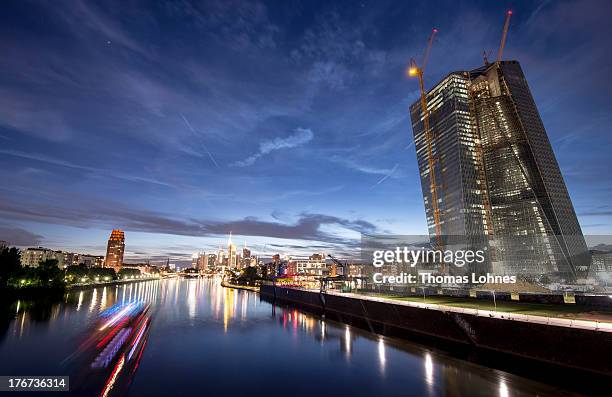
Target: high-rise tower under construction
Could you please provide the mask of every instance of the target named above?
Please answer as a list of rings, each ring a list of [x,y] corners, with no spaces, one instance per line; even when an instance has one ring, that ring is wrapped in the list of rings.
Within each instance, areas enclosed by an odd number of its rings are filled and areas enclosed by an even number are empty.
[[[440,240],[446,245],[460,244],[470,249],[487,248],[488,255],[486,263],[470,270],[478,273],[515,274],[530,276],[544,275],[569,281],[584,277],[588,271],[589,257],[585,241],[556,159],[520,65],[517,61],[500,61],[472,70],[451,73],[427,93],[432,153],[436,161],[428,161],[421,102],[415,102],[410,109],[420,175],[430,235],[434,237],[436,229],[434,222],[429,166],[433,163],[438,199]]]

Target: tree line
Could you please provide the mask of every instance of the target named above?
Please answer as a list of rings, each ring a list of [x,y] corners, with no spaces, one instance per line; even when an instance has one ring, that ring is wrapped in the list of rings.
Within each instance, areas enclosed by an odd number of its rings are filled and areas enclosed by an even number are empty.
[[[37,267],[22,266],[21,263],[20,251],[15,247],[5,247],[0,252],[0,288],[10,288],[14,289],[43,287],[44,288],[62,288],[69,284],[82,283],[94,281],[108,281],[139,276],[141,270],[130,268],[123,268],[118,273],[112,268],[106,268],[94,267],[90,268],[83,264],[75,265],[70,265],[63,269],[59,268],[57,259],[50,259],[40,262]]]

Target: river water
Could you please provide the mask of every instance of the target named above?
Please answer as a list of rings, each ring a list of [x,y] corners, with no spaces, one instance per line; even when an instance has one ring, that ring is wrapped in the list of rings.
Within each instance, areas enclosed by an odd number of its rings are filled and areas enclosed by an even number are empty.
[[[247,396],[270,395],[305,396],[506,396],[564,395],[561,389],[456,359],[423,346],[383,337],[288,307],[274,305],[260,299],[258,293],[221,287],[216,279],[169,279],[69,292],[62,300],[17,301],[5,307],[4,314],[9,319],[0,330],[0,375],[70,375],[71,394],[98,395],[161,396]],[[125,353],[125,364],[117,368],[118,352],[106,371],[91,369],[88,363],[87,340],[97,342],[101,321],[112,321],[112,308],[136,301],[149,304],[146,332],[137,335],[139,348]],[[93,385],[86,392],[77,385],[84,379]],[[115,379],[116,372],[126,373]]]

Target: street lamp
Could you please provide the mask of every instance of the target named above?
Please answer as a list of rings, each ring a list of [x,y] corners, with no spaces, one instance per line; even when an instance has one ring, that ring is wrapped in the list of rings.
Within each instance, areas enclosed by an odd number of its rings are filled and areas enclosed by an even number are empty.
[[[495,310],[497,310],[496,301],[495,291],[494,290],[492,291],[494,304]]]

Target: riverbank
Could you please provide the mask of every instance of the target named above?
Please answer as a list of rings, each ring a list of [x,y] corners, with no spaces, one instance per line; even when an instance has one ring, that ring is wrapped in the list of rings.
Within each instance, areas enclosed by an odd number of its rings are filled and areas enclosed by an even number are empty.
[[[18,299],[29,299],[61,296],[65,293],[71,291],[85,290],[93,288],[140,282],[156,280],[160,279],[156,277],[151,277],[145,278],[107,281],[88,283],[83,283],[54,287],[41,287],[11,288],[6,288],[0,289],[0,299],[6,301]]]
[[[158,280],[162,279],[158,277],[147,277],[149,278],[144,278],[121,280],[116,280],[99,282],[80,284],[73,284],[66,287],[66,291],[70,291],[77,290],[94,288],[99,287],[118,285],[123,284],[127,284],[136,282],[140,282]]]
[[[612,375],[612,364],[609,359],[612,355],[612,324],[592,321],[562,319],[446,306],[408,301],[403,301],[346,293],[319,293],[315,291],[262,285],[261,294],[269,298],[319,312],[329,318],[361,327],[378,334],[410,339],[421,337],[455,346],[547,363],[606,376]]]
[[[254,292],[260,292],[260,288],[255,286],[247,286],[243,285],[233,284],[223,281],[222,280],[221,285],[222,287],[246,290]]]
[[[387,299],[394,301],[405,301],[432,304],[449,307],[465,308],[508,313],[510,316],[515,314],[545,317],[563,318],[573,320],[581,320],[612,323],[612,311],[609,307],[590,305],[559,303],[533,303],[521,301],[495,300],[497,301],[474,298],[432,295],[422,296],[409,296],[387,293],[359,293],[363,295]],[[612,299],[606,298],[611,301]]]

